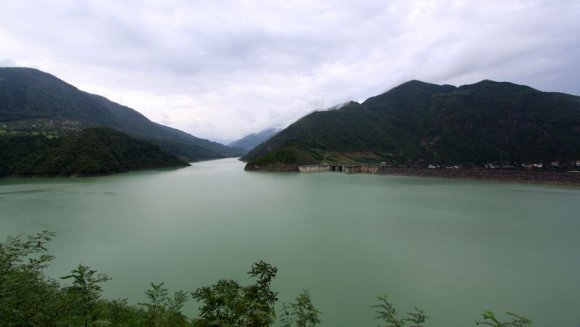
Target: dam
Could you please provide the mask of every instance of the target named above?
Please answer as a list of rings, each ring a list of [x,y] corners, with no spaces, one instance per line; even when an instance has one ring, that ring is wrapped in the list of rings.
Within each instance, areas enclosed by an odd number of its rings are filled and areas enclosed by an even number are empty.
[[[304,173],[332,172],[342,172],[348,174],[360,173],[375,174],[379,172],[380,164],[317,164],[315,165],[299,165],[298,168],[299,172]]]

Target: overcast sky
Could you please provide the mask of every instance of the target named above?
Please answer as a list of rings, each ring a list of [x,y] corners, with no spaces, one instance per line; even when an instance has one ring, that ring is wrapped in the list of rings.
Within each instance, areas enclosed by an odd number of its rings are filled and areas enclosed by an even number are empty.
[[[0,66],[23,66],[34,67],[53,74],[85,91],[102,95],[139,111],[154,121],[178,128],[197,136],[225,142],[271,127],[283,127],[311,111],[351,100],[361,101],[411,79],[456,85],[469,84],[488,79],[526,84],[545,91],[558,91],[580,95],[580,0],[534,1],[487,0],[481,1],[394,0],[322,1],[254,1],[134,0],[128,1],[64,0],[52,1],[0,0]]]

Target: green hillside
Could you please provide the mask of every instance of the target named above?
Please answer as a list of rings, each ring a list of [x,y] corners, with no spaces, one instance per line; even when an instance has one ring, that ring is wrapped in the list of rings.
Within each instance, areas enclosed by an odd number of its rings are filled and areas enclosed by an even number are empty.
[[[0,136],[0,176],[83,176],[102,175],[137,170],[188,166],[188,164],[172,155],[165,153],[156,145],[130,137],[124,134],[108,128],[90,128],[77,132],[69,133],[64,136],[51,138],[41,135],[22,135]]]
[[[543,92],[524,86],[485,80],[475,84],[456,87],[449,85],[438,85],[415,81],[407,82],[385,93],[368,99],[362,103],[350,102],[339,109],[314,112],[304,117],[246,155],[243,159],[253,164],[264,165],[271,163],[370,162],[386,162],[391,165],[421,167],[430,164],[476,166],[492,163],[515,164],[536,162],[569,161],[580,159],[580,97],[558,93]]]
[[[86,127],[103,126],[113,128],[140,139],[146,140],[158,145],[164,150],[189,161],[228,157],[240,155],[240,151],[218,143],[198,138],[178,130],[152,122],[133,109],[120,105],[100,96],[83,92],[51,75],[34,69],[26,68],[0,68],[0,131],[10,131],[37,132],[50,135],[59,135],[72,131],[77,131]]]

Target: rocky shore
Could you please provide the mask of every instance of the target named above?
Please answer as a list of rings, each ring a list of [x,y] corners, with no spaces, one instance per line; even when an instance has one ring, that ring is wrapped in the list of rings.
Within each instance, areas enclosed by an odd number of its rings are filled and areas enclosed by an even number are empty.
[[[564,185],[571,185],[580,186],[580,172],[557,171],[525,170],[474,169],[446,169],[402,168],[394,168],[380,167],[378,174],[387,175],[406,176],[429,177],[463,179],[486,180],[500,181],[505,182],[534,183]]]
[[[297,164],[272,163],[271,163],[264,165],[258,165],[249,163],[245,166],[244,170],[249,171],[257,171],[280,172],[299,172],[299,165]]]

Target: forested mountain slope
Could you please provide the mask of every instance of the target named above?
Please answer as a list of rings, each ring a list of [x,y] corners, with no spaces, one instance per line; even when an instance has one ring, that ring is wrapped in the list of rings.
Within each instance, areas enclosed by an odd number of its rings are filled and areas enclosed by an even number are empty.
[[[0,68],[0,131],[16,131],[37,132],[60,135],[69,131],[77,131],[86,127],[105,126],[121,131],[134,137],[148,141],[158,145],[164,150],[186,160],[191,161],[236,156],[241,154],[239,150],[233,149],[221,144],[198,138],[176,129],[152,122],[143,115],[132,109],[118,104],[100,96],[84,92],[51,75],[35,69],[25,68]]]
[[[487,163],[520,163],[562,161],[572,161],[580,159],[580,97],[559,93],[542,92],[529,87],[510,83],[485,80],[478,83],[459,87],[411,81],[396,87],[385,93],[368,99],[362,103],[350,102],[339,109],[314,112],[302,118],[247,154],[243,159],[254,164],[283,163],[357,162],[383,162],[397,166],[425,166],[429,164],[478,166]]]

